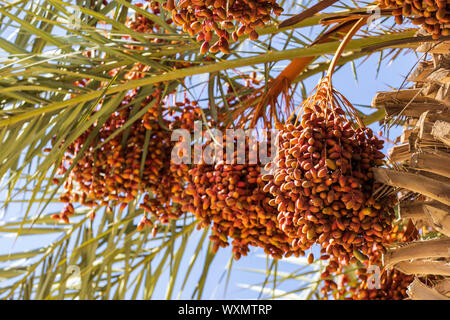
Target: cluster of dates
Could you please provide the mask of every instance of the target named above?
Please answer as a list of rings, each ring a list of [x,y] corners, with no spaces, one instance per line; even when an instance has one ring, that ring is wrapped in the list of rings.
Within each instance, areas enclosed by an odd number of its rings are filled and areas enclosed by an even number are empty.
[[[272,172],[261,177],[267,182],[263,190],[271,193],[274,198],[268,203],[278,210],[278,225],[291,239],[293,247],[305,251],[318,243],[329,255],[337,258],[340,264],[346,265],[355,259],[364,260],[371,252],[380,248],[383,236],[390,232],[393,211],[390,207],[377,202],[373,196],[375,185],[372,168],[382,164],[384,156],[380,151],[383,147],[383,141],[378,139],[369,128],[354,127],[354,121],[348,120],[343,109],[339,105],[330,102],[329,97],[334,96],[325,80],[319,86],[313,100],[309,99],[302,107],[301,123],[297,124],[289,123],[281,127],[279,135],[279,145],[275,159],[266,168]]]
[[[94,208],[105,207],[107,212],[111,212],[116,205],[122,211],[131,202],[143,196],[140,206],[145,212],[149,213],[162,223],[167,223],[170,218],[175,219],[182,214],[180,207],[172,201],[172,197],[180,195],[185,183],[184,176],[188,170],[187,166],[170,167],[171,151],[175,143],[171,141],[171,130],[178,128],[192,129],[195,119],[199,119],[200,113],[197,102],[186,99],[182,102],[178,102],[172,107],[163,106],[162,97],[164,84],[156,84],[153,93],[143,99],[139,95],[140,88],[129,91],[116,109],[101,126],[97,122],[73,142],[67,149],[59,167],[59,175],[64,175],[70,166],[74,166],[64,183],[65,192],[59,199],[67,204],[61,212],[52,218],[68,221],[74,210],[74,202]],[[132,17],[127,18],[126,25],[138,33],[157,34],[161,27],[137,11]],[[123,82],[140,79],[152,68],[141,63],[136,63],[123,73]],[[146,4],[137,3],[136,5],[145,9],[156,15],[160,14],[159,2],[146,0]],[[124,125],[138,112],[145,108],[146,112],[126,129],[122,130]],[[176,61],[166,63],[167,67],[182,68],[189,66],[190,62]],[[154,224],[146,214],[138,225],[138,229]],[[89,85],[91,80],[82,79],[73,84],[83,87]],[[123,70],[115,68],[109,71],[109,75],[113,77]],[[88,139],[95,130],[96,140]],[[133,45],[128,45],[133,50],[143,49]],[[102,101],[96,110],[100,110],[104,106]],[[95,217],[95,210],[91,210],[91,216]],[[158,44],[162,39],[154,38]],[[57,177],[54,182],[60,183]],[[85,52],[89,57],[91,52]],[[77,157],[81,158],[74,163]]]
[[[131,113],[136,106],[132,103],[139,91],[135,90],[127,94],[115,112],[100,127],[96,124],[89,128],[68,147],[60,165],[58,173],[63,176],[72,165],[74,165],[63,185],[66,191],[60,196],[61,201],[67,203],[60,214],[53,217],[68,222],[70,216],[74,211],[73,202],[93,208],[106,207],[108,212],[112,211],[114,207],[118,206],[120,210],[124,210],[130,202],[134,201],[144,195],[140,206],[145,212],[149,213],[162,223],[167,223],[170,218],[176,219],[183,213],[179,205],[172,201],[172,197],[181,194],[184,187],[188,166],[171,167],[170,163],[171,151],[175,144],[171,139],[171,129],[182,127],[188,128],[193,127],[193,123],[198,117],[198,104],[185,99],[181,113],[176,115],[174,111],[168,111],[164,119],[155,118],[161,106],[159,102],[158,90],[142,102],[140,108],[144,108],[155,99],[159,103],[154,103],[144,114],[141,118],[131,124],[127,130],[122,128],[131,117]],[[153,225],[152,221],[145,216],[138,226]],[[93,131],[96,139],[89,139]],[[55,183],[59,182],[57,178]]]
[[[244,157],[235,149],[238,148],[237,139],[234,139],[234,151],[232,155],[227,155],[224,147],[221,159],[212,164],[202,163],[193,165],[187,176],[188,183],[181,200],[183,211],[193,212],[200,221],[199,227],[207,227],[212,224],[212,234],[210,238],[214,243],[214,250],[228,246],[229,237],[232,239],[232,250],[236,260],[247,255],[251,246],[263,248],[266,254],[278,259],[292,255],[298,256],[305,254],[299,248],[295,249],[291,247],[289,238],[278,227],[276,210],[268,204],[271,199],[271,195],[263,191],[264,184],[261,179],[261,166],[259,162],[252,164],[249,159],[249,147],[247,143]]]
[[[434,39],[438,39],[441,35],[446,36],[450,35],[450,3],[446,0],[379,0],[379,6],[382,8],[393,9],[392,14],[394,15],[396,23],[401,24],[403,23],[403,17],[409,17],[415,25],[420,25],[427,31],[432,34]]]
[[[323,282],[320,292],[325,299],[332,297],[336,299],[363,300],[402,300],[408,298],[407,289],[414,279],[414,275],[407,275],[395,269],[391,270],[382,269],[381,264],[383,250],[372,251],[370,262],[359,263],[352,266],[357,266],[357,270],[354,274],[355,279],[351,280],[349,275],[346,271],[344,266],[338,264],[336,259],[331,259],[321,275]],[[393,227],[390,233],[383,238],[383,245],[388,246],[393,244],[404,243],[416,239],[418,234],[411,222],[408,226],[414,228],[408,228],[404,223],[397,223]]]
[[[279,17],[283,10],[274,0],[179,0],[181,1],[168,0],[163,6],[168,10],[172,10],[172,16],[174,23],[182,27],[185,32],[197,37],[197,41],[202,42],[201,51],[204,54],[208,52],[216,53],[220,51],[226,54],[230,53],[229,47],[230,33],[233,40],[236,42],[240,35],[248,34],[251,40],[255,40],[259,37],[255,29],[259,27],[264,27],[266,23],[270,21],[270,16],[272,12]],[[219,38],[214,44],[210,44],[214,34]]]

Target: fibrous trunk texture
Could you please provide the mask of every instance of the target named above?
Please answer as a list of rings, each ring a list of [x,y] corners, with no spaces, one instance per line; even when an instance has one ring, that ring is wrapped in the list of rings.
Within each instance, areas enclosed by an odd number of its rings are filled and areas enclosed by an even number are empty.
[[[450,299],[433,288],[429,287],[422,282],[418,279],[416,278],[409,286],[407,291],[408,295],[411,300],[450,300]]]
[[[449,300],[450,287],[450,249],[450,52],[450,41],[444,41],[437,43],[427,43],[420,45],[417,51],[431,54],[432,60],[422,61],[407,79],[415,83],[413,87],[404,89],[378,93],[371,103],[373,107],[384,108],[386,116],[385,122],[391,124],[403,124],[404,132],[396,141],[396,145],[388,151],[391,168],[373,168],[375,180],[391,187],[386,188],[399,195],[398,215],[400,219],[413,225],[417,236],[424,239],[406,243],[399,243],[395,246],[388,248],[382,258],[385,268],[392,268],[409,276],[416,275],[415,280],[409,285],[407,293],[410,299],[417,300],[439,299]]]

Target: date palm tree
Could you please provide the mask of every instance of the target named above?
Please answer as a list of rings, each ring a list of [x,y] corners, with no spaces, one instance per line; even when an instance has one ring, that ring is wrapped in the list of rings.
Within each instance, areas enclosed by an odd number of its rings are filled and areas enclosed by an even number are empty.
[[[136,117],[132,117],[120,128],[125,132],[141,114],[139,102],[163,85],[163,97],[174,92],[188,95],[202,104],[204,117],[219,118],[224,114],[236,122],[247,114],[265,113],[271,107],[297,103],[306,97],[311,82],[327,70],[332,56],[346,32],[345,23],[369,16],[374,6],[360,1],[326,1],[319,10],[311,10],[299,18],[298,14],[313,6],[316,2],[279,1],[285,12],[258,29],[259,40],[250,40],[247,34],[230,43],[230,53],[199,53],[200,45],[193,37],[170,22],[171,12],[161,8],[158,15],[147,8],[150,2],[129,0],[36,0],[0,0],[0,204],[2,212],[0,223],[0,296],[4,299],[95,299],[206,298],[217,289],[226,290],[233,272],[247,272],[263,278],[252,283],[241,280],[240,286],[265,298],[317,298],[319,263],[307,266],[304,259],[275,260],[263,255],[257,267],[237,268],[229,249],[215,253],[209,238],[209,229],[197,230],[198,222],[192,213],[160,227],[155,237],[150,230],[137,231],[136,225],[143,213],[136,200],[124,210],[114,207],[109,214],[100,208],[92,221],[85,206],[76,207],[69,222],[55,221],[51,216],[61,210],[60,196],[63,192],[64,179],[56,179],[58,166],[68,147],[94,124],[104,122],[117,108],[118,104],[130,90],[139,89],[134,104]],[[379,69],[386,60],[398,59],[402,51],[415,47],[413,29],[396,26],[387,15],[376,29],[363,27],[347,46],[336,68],[351,64],[357,77],[356,64],[373,55],[379,55]],[[259,83],[255,100],[245,100],[247,92],[242,89],[242,76],[252,74]],[[132,28],[129,23],[138,15],[158,26],[158,33],[147,33]],[[361,114],[367,125],[384,118],[383,110],[370,110]],[[142,77],[124,80],[124,75],[137,64],[146,66]],[[238,100],[232,112],[217,106],[233,94]],[[282,272],[277,267],[291,262],[290,272]],[[94,141],[99,133],[93,130],[88,137]],[[175,62],[187,63],[185,68],[175,68]],[[76,158],[65,177],[80,159]],[[206,279],[217,278],[212,285]],[[224,264],[213,264],[219,258]],[[52,147],[56,140],[58,147]]]

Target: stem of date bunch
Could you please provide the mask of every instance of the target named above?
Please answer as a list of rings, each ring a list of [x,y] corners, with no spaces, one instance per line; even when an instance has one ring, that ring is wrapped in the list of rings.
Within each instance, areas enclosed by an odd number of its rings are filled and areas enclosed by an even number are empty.
[[[349,31],[339,46],[335,54],[327,72],[327,76],[329,77],[330,83],[331,85],[331,78],[335,69],[336,66],[345,48],[350,41],[356,33],[362,26],[366,24],[366,22],[367,18],[360,18]]]

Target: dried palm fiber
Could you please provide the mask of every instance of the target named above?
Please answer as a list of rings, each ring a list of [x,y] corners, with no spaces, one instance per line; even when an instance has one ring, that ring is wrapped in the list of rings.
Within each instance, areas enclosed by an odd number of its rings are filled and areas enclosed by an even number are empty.
[[[380,248],[383,236],[389,232],[393,211],[390,207],[377,202],[372,195],[377,186],[374,182],[372,168],[383,164],[384,155],[380,151],[383,147],[383,141],[374,136],[371,129],[365,127],[351,103],[331,86],[331,74],[344,47],[356,30],[365,22],[361,19],[352,29],[342,43],[330,67],[327,77],[323,78],[308,99],[298,107],[299,112],[294,121],[279,126],[279,147],[273,161],[265,169],[273,171],[262,178],[267,182],[264,190],[269,192],[275,197],[269,203],[278,210],[278,225],[290,237],[293,247],[306,251],[315,244],[320,244],[329,255],[338,259],[339,263],[346,265],[355,257],[370,256],[370,252]]]
[[[441,35],[444,36],[450,35],[450,3],[446,0],[379,0],[378,2],[381,9],[393,9],[392,13],[395,17],[396,24],[402,24],[404,20],[404,17],[410,18],[413,24],[422,26],[427,31],[432,34],[434,39],[438,39]]]
[[[182,27],[184,31],[188,33],[192,36],[196,36],[197,42],[202,42],[201,53],[205,53],[209,51],[213,53],[221,51],[226,54],[230,53],[229,46],[230,32],[232,32],[231,36],[235,42],[240,35],[248,34],[251,40],[256,40],[259,34],[254,30],[259,27],[264,27],[266,23],[270,21],[270,16],[272,12],[278,17],[283,10],[274,0],[182,0],[179,1],[168,0],[163,6],[168,10],[172,10],[172,16],[174,23]],[[213,38],[213,34],[220,38],[212,46],[210,43]]]
[[[137,199],[144,194],[143,200],[140,206],[146,212],[151,214],[162,223],[167,223],[170,218],[176,219],[183,213],[178,205],[172,202],[172,198],[180,193],[184,186],[184,179],[183,175],[187,173],[187,167],[180,166],[175,169],[171,169],[170,162],[171,151],[174,145],[171,139],[171,131],[167,130],[161,126],[172,129],[182,127],[191,127],[198,111],[197,104],[186,99],[183,103],[181,116],[175,117],[171,108],[167,108],[162,120],[153,117],[161,106],[159,90],[144,100],[139,107],[144,108],[150,103],[154,102],[145,115],[130,125],[129,131],[123,130],[120,134],[115,134],[129,119],[138,90],[132,90],[125,98],[117,110],[108,119],[102,126],[95,124],[74,141],[67,149],[59,168],[59,174],[64,175],[77,156],[81,156],[74,166],[64,183],[65,193],[60,197],[60,201],[68,203],[61,213],[56,217],[68,221],[68,217],[74,211],[72,202],[94,208],[106,206],[108,212],[112,211],[112,207],[117,206],[123,211],[128,203]],[[152,221],[145,216],[138,227],[142,228],[143,224],[152,225]],[[93,131],[97,131],[96,138],[90,141],[89,137]]]

